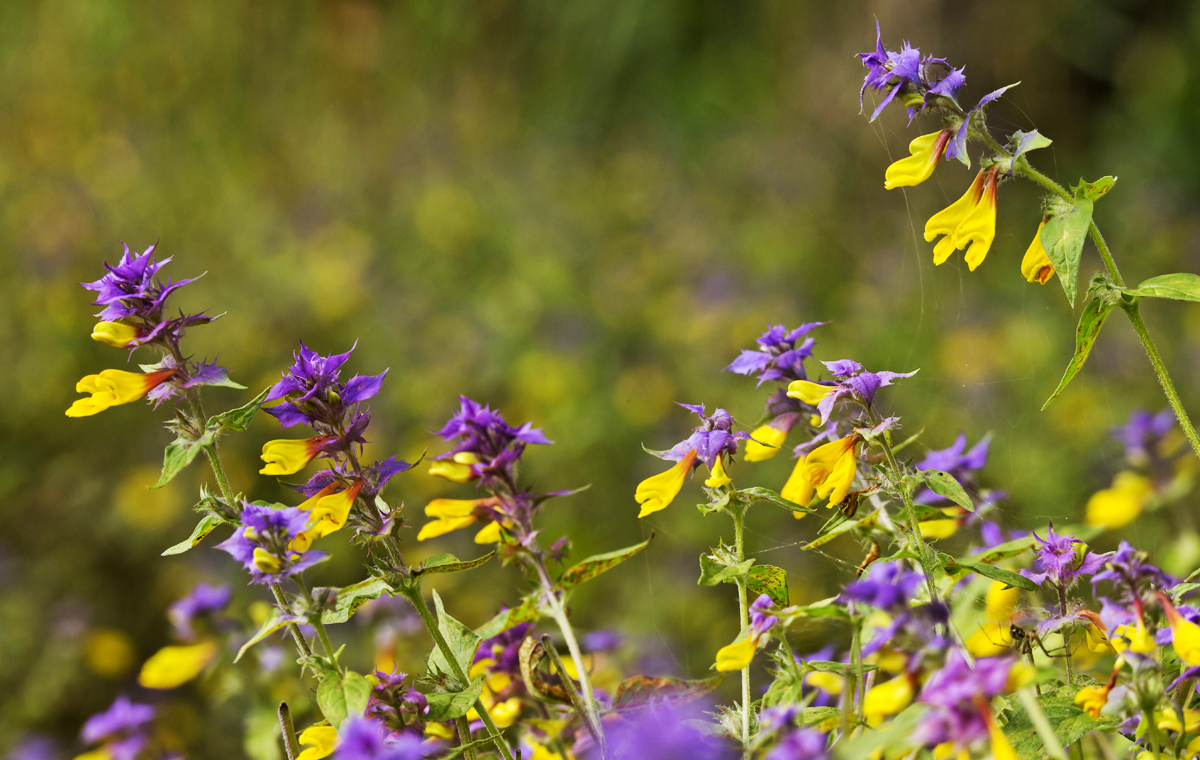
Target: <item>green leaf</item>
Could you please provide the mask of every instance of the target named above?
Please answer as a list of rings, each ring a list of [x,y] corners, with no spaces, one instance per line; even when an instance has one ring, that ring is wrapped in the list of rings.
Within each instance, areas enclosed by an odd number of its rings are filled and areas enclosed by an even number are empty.
[[[238,662],[245,653],[254,645],[287,625],[289,621],[280,611],[277,607],[272,607],[263,623],[253,637],[240,648],[233,662]]]
[[[188,539],[176,544],[162,552],[161,556],[170,556],[184,553],[199,544],[207,535],[224,522],[220,517],[210,514],[204,516],[196,526]]]
[[[878,509],[858,520],[848,520],[839,524],[827,532],[813,540],[802,545],[802,549],[807,550],[819,547],[839,536],[849,532],[859,527],[865,527],[873,524],[879,515],[880,509]]]
[[[839,603],[839,596],[834,596],[808,605],[788,607],[779,612],[779,617],[783,620],[785,627],[791,624],[794,620],[802,618],[826,618],[830,617],[842,619],[850,619],[846,607]]]
[[[463,691],[457,692],[432,693],[426,694],[429,710],[424,719],[435,721],[446,721],[465,716],[471,709],[482,693],[482,675],[471,682]]]
[[[541,617],[535,597],[525,597],[519,605],[501,612],[474,632],[482,639],[489,639],[524,622],[535,622]]]
[[[559,588],[567,591],[601,574],[643,550],[653,539],[653,533],[650,538],[639,544],[610,552],[591,556],[565,571],[558,584]]]
[[[1045,693],[1037,700],[1062,747],[1068,747],[1090,731],[1111,727],[1114,722],[1110,719],[1093,720],[1088,714],[1075,704],[1073,695],[1065,690],[1051,693]],[[1017,706],[1014,715],[1002,729],[1018,755],[1029,760],[1038,760],[1049,756],[1044,743],[1023,706]]]
[[[213,430],[206,430],[204,434],[194,440],[181,436],[166,446],[164,453],[164,462],[162,472],[158,481],[152,488],[160,488],[170,481],[183,469],[189,465],[202,450],[213,442],[215,436]]]
[[[1077,196],[1072,202],[1068,211],[1050,218],[1041,229],[1039,239],[1058,275],[1064,291],[1072,307],[1074,307],[1077,291],[1077,276],[1083,245],[1092,217],[1093,203],[1090,198]]]
[[[957,480],[949,473],[933,469],[921,471],[921,475],[931,490],[970,512],[975,512],[975,507],[973,501]]]
[[[1200,276],[1188,273],[1174,273],[1154,277],[1142,282],[1132,293],[1139,296],[1162,298],[1187,301],[1200,302]]]
[[[739,489],[738,493],[749,497],[753,500],[764,500],[769,501],[790,511],[804,513],[816,513],[816,510],[795,503],[784,498],[776,492],[762,487],[750,487],[752,488]]]
[[[413,569],[411,573],[414,576],[419,576],[424,574],[449,573],[464,571],[483,565],[495,556],[496,552],[492,551],[488,554],[472,560],[462,561],[452,554],[447,553],[435,556],[425,560]]]
[[[469,672],[477,649],[482,638],[446,612],[439,595],[434,590],[432,593],[438,617],[438,627],[454,655],[463,673]],[[455,675],[455,671],[443,655],[439,647],[435,647],[428,660],[428,670],[430,674],[438,672]]]
[[[786,572],[780,568],[769,565],[758,565],[749,569],[749,576],[747,582],[747,592],[756,597],[761,594],[767,594],[778,607],[787,607],[790,602],[789,597]]]
[[[391,588],[384,580],[377,578],[371,578],[343,588],[336,589],[336,601],[334,607],[323,612],[321,618],[323,624],[336,624],[345,622],[367,601],[377,599],[384,594],[391,594]]]
[[[1035,582],[1017,573],[991,565],[978,562],[957,560],[945,553],[939,553],[939,557],[946,572],[951,575],[957,575],[962,572],[971,571],[1008,585],[1030,591],[1037,591],[1039,587]]]
[[[1073,188],[1077,196],[1081,195],[1092,201],[1097,200],[1109,192],[1117,181],[1117,177],[1111,176],[1105,176],[1093,182],[1086,183],[1082,179],[1079,185]]]
[[[657,677],[635,676],[622,682],[618,687],[612,703],[614,709],[635,709],[653,703],[665,702],[674,705],[690,702],[715,691],[724,679],[724,673],[709,678],[700,680],[686,680],[673,677]]]
[[[1115,304],[1099,297],[1093,297],[1084,308],[1076,332],[1076,345],[1075,352],[1056,390],[1042,406],[1043,411],[1057,398],[1082,367],[1110,311],[1114,308]]]
[[[1003,560],[1018,556],[1028,550],[1034,543],[1033,535],[1012,540],[979,552],[966,558],[967,561],[986,564],[994,564]]]
[[[238,432],[245,431],[253,418],[262,406],[270,388],[266,388],[252,400],[243,406],[213,416],[208,423],[208,427],[226,431],[233,431]],[[232,387],[242,388],[242,386],[234,384]]]
[[[700,559],[701,575],[698,581],[698,585],[705,586],[714,586],[723,582],[734,583],[738,579],[746,576],[755,560],[750,559],[734,564],[725,564],[716,560],[710,554],[701,554]]]
[[[803,666],[806,671],[812,671],[833,673],[841,675],[846,673],[848,669],[852,669],[851,665],[846,663],[827,661],[804,661]],[[879,666],[875,664],[863,663],[861,667],[864,673],[877,670]]]
[[[317,702],[323,714],[333,727],[338,727],[349,718],[362,716],[365,711],[372,686],[362,675],[348,671],[340,680],[334,671],[323,679],[317,689]]]

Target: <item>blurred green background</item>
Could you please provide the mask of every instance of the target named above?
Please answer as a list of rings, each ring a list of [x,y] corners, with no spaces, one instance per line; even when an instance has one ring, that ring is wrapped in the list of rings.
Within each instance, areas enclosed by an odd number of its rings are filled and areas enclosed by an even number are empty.
[[[428,2],[150,3],[51,0],[0,3],[0,398],[0,750],[31,730],[72,741],[84,719],[133,687],[137,664],[170,639],[164,608],[199,580],[232,582],[245,626],[250,603],[266,598],[209,539],[189,555],[157,556],[190,532],[200,464],[162,491],[145,491],[160,465],[165,413],[137,403],[77,421],[63,416],[79,376],[126,364],[124,353],[88,339],[95,309],[77,282],[97,279],[125,241],[139,250],[158,239],[173,278],[208,273],[175,302],[226,316],[188,336],[191,351],[221,360],[250,391],[208,391],[210,411],[237,406],[276,378],[300,340],[325,353],[358,344],[350,372],[392,371],[374,407],[371,454],[419,456],[462,393],[498,405],[513,424],[533,419],[557,444],[529,451],[525,473],[546,488],[593,487],[546,508],[547,539],[570,535],[576,559],[658,534],[649,551],[581,591],[572,612],[582,629],[617,627],[630,635],[626,666],[700,676],[735,632],[733,587],[697,588],[696,556],[730,528],[693,510],[694,484],[670,509],[638,522],[633,487],[663,466],[640,447],[665,448],[683,437],[693,420],[672,401],[720,405],[752,425],[767,394],[722,368],[770,322],[827,321],[816,352],[822,360],[852,356],[872,368],[922,372],[879,397],[932,447],[995,433],[983,484],[1010,492],[1001,512],[1011,526],[1078,521],[1088,494],[1108,485],[1121,453],[1107,432],[1134,408],[1164,406],[1132,329],[1114,317],[1086,369],[1054,407],[1038,413],[1070,357],[1075,319],[1056,284],[1027,285],[1017,267],[1037,225],[1039,193],[1026,183],[1002,187],[997,240],[983,267],[969,274],[959,255],[936,269],[920,232],[926,217],[960,195],[973,175],[955,163],[915,190],[884,191],[883,170],[927,124],[891,109],[873,126],[858,111],[859,53],[873,47],[875,15],[891,48],[905,40],[968,69],[964,105],[1002,84],[1023,82],[988,113],[994,130],[1037,128],[1056,141],[1033,161],[1059,181],[1120,175],[1095,214],[1129,280],[1197,268],[1200,246],[1198,113],[1200,5],[1184,2],[1050,0],[1003,2],[717,2],[713,0]],[[765,507],[752,514],[749,541],[755,557],[788,569],[795,603],[831,594],[862,557],[850,540],[812,556],[796,546],[820,525]],[[206,708],[216,689],[202,683],[159,698],[174,738],[193,757],[239,757],[246,695]],[[1187,403],[1198,409],[1200,307],[1164,302],[1143,307]],[[518,597],[511,573],[492,565],[444,583],[453,612],[473,626]],[[266,415],[223,447],[236,490],[296,502],[258,470],[257,449],[279,429]],[[388,493],[419,527],[428,498],[469,494],[421,471],[397,477]],[[1156,550],[1191,527],[1159,512],[1122,532]],[[784,457],[734,469],[735,480],[780,488],[791,465]],[[314,580],[336,586],[361,578],[358,554],[342,546]],[[469,532],[412,547],[412,557],[447,550],[474,557]],[[357,667],[370,667],[369,630],[351,622],[334,635],[358,643]],[[418,636],[399,655],[412,668],[426,646]],[[1083,282],[1100,262],[1088,244]]]

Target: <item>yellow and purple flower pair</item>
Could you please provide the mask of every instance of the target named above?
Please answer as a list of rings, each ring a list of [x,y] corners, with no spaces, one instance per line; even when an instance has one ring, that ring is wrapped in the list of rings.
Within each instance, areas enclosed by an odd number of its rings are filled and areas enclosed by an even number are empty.
[[[762,593],[749,608],[750,624],[734,642],[722,648],[717,652],[714,668],[720,672],[740,671],[748,667],[766,634],[777,623],[777,617],[768,613],[774,603],[768,595]]]
[[[643,517],[666,508],[680,491],[687,475],[702,463],[709,467],[711,477],[705,482],[710,488],[726,485],[730,482],[724,468],[723,459],[737,454],[738,441],[750,439],[750,435],[743,431],[733,432],[733,418],[726,410],[718,408],[711,416],[705,414],[705,405],[682,404],[678,404],[699,416],[702,422],[688,438],[667,450],[649,452],[661,459],[678,462],[671,469],[640,482],[635,492],[635,500],[641,507],[638,517]]]
[[[144,397],[152,391],[175,376],[177,370],[169,369],[146,373],[136,373],[113,369],[107,369],[98,374],[85,376],[76,385],[77,392],[90,394],[89,398],[77,399],[66,412],[67,416],[78,417],[95,415],[109,407],[129,403]]]
[[[866,371],[861,364],[851,359],[823,362],[835,380],[831,385],[802,380],[793,381],[788,387],[788,396],[817,407],[820,414],[820,424],[825,425],[838,401],[847,400],[855,402],[869,409],[879,388],[889,386],[896,380],[911,377],[918,372],[900,373],[887,371],[875,372]]]
[[[250,572],[253,583],[275,584],[328,558],[324,552],[296,549],[294,541],[309,528],[310,513],[295,507],[279,509],[255,504],[243,503],[243,509],[239,518],[240,524],[231,537],[217,546],[238,561]]]

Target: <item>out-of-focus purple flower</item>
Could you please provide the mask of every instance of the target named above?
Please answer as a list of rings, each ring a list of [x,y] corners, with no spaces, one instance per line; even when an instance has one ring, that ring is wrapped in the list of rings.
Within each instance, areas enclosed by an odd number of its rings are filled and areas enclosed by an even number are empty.
[[[766,754],[765,760],[826,760],[830,757],[827,746],[828,742],[826,735],[810,728],[800,728],[790,732]]]
[[[198,618],[222,611],[231,599],[231,590],[227,585],[215,586],[200,582],[189,594],[171,605],[167,614],[178,636],[186,641],[194,636],[192,624]]]
[[[612,756],[627,760],[729,760],[740,755],[713,738],[706,736],[686,722],[692,715],[678,712],[668,705],[659,704],[638,712],[634,717],[613,726],[609,734],[609,743]]]
[[[423,716],[428,711],[428,702],[425,695],[405,683],[406,674],[396,670],[391,673],[384,673],[378,670],[374,673],[377,683],[372,689],[365,714],[380,721],[391,731],[398,731],[407,726],[421,725]]]
[[[1176,419],[1172,410],[1168,408],[1152,416],[1147,410],[1137,410],[1131,414],[1126,424],[1113,429],[1113,437],[1124,446],[1126,459],[1133,465],[1139,467],[1148,467],[1155,461],[1163,458],[1159,448],[1162,440],[1175,425]]]
[[[482,641],[476,652],[473,662],[477,663],[486,660],[492,660],[493,664],[488,666],[488,673],[502,672],[520,678],[520,648],[525,638],[529,636],[533,629],[533,623],[521,623],[493,637]]]
[[[586,653],[612,651],[617,649],[622,645],[624,638],[619,632],[612,630],[595,630],[582,635],[580,642],[582,651]]]
[[[1106,556],[1102,570],[1093,576],[1092,581],[1094,591],[1102,581],[1110,581],[1118,592],[1117,599],[1121,604],[1130,605],[1139,603],[1154,592],[1169,589],[1175,584],[1174,580],[1160,569],[1148,562],[1148,554],[1134,547],[1126,541],[1122,541],[1117,551]]]
[[[124,696],[120,696],[106,712],[94,715],[85,722],[80,734],[81,739],[88,744],[103,743],[110,756],[115,760],[132,760],[147,742],[146,726],[155,716],[154,708],[148,705],[134,703]]]
[[[291,545],[296,536],[309,527],[309,513],[297,508],[276,509],[244,502],[240,520],[241,524],[228,539],[215,547],[228,553],[251,573],[252,582],[275,584],[327,558],[324,552],[312,550],[304,552],[295,551]]]
[[[760,730],[767,733],[774,733],[780,730],[791,726],[802,709],[796,704],[789,704],[766,708],[759,714],[759,722]]]
[[[47,736],[26,736],[16,743],[9,751],[7,755],[7,760],[59,760],[62,756],[57,743],[51,738]]]
[[[836,381],[832,384],[820,384],[802,380],[793,381],[788,387],[788,395],[816,406],[820,413],[822,426],[827,423],[836,403],[843,398],[854,400],[868,407],[872,404],[874,396],[878,389],[892,384],[894,380],[911,377],[918,372],[900,373],[887,371],[877,372],[865,371],[862,365],[851,359],[823,362]]]
[[[1088,551],[1086,544],[1070,535],[1060,535],[1056,533],[1051,522],[1047,529],[1047,536],[1044,540],[1034,532],[1037,555],[1035,566],[1040,572],[1035,573],[1029,570],[1021,570],[1021,574],[1039,584],[1045,583],[1048,579],[1056,587],[1069,588],[1083,575],[1093,575],[1099,571],[1111,554],[1096,554]]]
[[[777,617],[768,613],[774,603],[768,594],[761,594],[750,607],[749,612],[753,631],[752,635],[756,638],[761,637],[777,623]]]
[[[734,419],[726,410],[717,408],[711,416],[705,414],[705,405],[678,404],[699,416],[702,422],[689,437],[668,450],[657,452],[649,452],[662,459],[670,461],[682,461],[692,450],[696,452],[695,468],[702,462],[711,469],[722,455],[733,457],[737,452],[737,441],[750,439],[750,435],[743,431],[733,432]]]
[[[950,742],[960,748],[989,737],[987,703],[1004,690],[1010,669],[1015,661],[1013,657],[982,657],[976,659],[973,666],[967,662],[961,651],[956,648],[950,651],[944,666],[928,677],[917,700],[932,707],[924,715],[913,734],[913,740],[928,747]]]
[[[344,724],[340,732],[340,742],[333,756],[335,760],[420,760],[440,750],[439,743],[424,741],[420,738],[409,733],[403,733],[389,737],[386,727],[378,721],[370,718],[354,718]]]
[[[844,600],[867,604],[883,610],[892,610],[907,609],[909,601],[923,582],[922,575],[918,572],[907,570],[901,562],[875,562],[870,567],[866,577],[846,585],[841,595]]]
[[[798,328],[790,331],[783,325],[769,325],[768,330],[755,340],[760,350],[743,350],[737,359],[727,366],[726,370],[744,375],[758,375],[758,385],[771,380],[789,381],[808,378],[802,362],[812,357],[812,348],[815,344],[814,339],[804,337],[815,328],[822,326],[823,322],[804,323]]]
[[[967,438],[964,433],[960,433],[953,444],[945,449],[928,451],[925,458],[916,465],[917,470],[938,470],[948,472],[957,476],[961,473],[977,471],[983,468],[986,464],[991,437],[987,435],[965,452]]]
[[[1016,540],[1030,534],[1026,531],[1012,530],[1007,530],[995,523],[987,520],[981,520],[980,531],[984,548],[993,548],[1009,541]]]

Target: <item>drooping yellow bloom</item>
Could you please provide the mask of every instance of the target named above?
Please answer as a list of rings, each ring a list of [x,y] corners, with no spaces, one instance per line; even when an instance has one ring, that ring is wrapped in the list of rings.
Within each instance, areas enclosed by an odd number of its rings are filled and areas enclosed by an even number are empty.
[[[718,457],[710,472],[710,476],[704,481],[704,485],[709,488],[716,488],[728,485],[731,481],[724,468],[723,459]]]
[[[1075,697],[1075,704],[1081,708],[1094,719],[1098,718],[1108,699],[1109,689],[1105,686],[1097,687],[1089,686],[1081,689]]]
[[[780,429],[770,424],[765,424],[754,430],[751,434],[751,439],[746,442],[744,457],[745,461],[754,462],[763,461],[774,457],[779,451],[787,436],[787,430]]]
[[[439,477],[454,483],[463,484],[473,481],[478,477],[470,465],[479,463],[478,457],[470,452],[459,452],[449,460],[437,460],[432,462],[428,474]]]
[[[858,439],[852,435],[821,445],[805,457],[802,476],[821,499],[828,496],[830,507],[841,504],[844,500],[857,471],[856,444]],[[792,499],[798,504],[808,507],[808,503]]]
[[[1116,627],[1110,642],[1114,649],[1119,653],[1123,652],[1127,649],[1140,654],[1149,654],[1156,650],[1157,644],[1153,636],[1149,634],[1142,619],[1138,619],[1135,626],[1123,625]]]
[[[935,760],[947,760],[953,756],[956,760],[971,760],[970,751],[965,747],[959,747],[955,742],[945,742],[935,746],[932,753]],[[881,750],[879,755],[882,756]]]
[[[66,412],[67,417],[91,416],[112,406],[128,403],[141,398],[150,391],[176,374],[175,370],[171,369],[148,373],[134,373],[121,370],[107,369],[98,374],[85,376],[77,383],[76,392],[92,394],[89,398],[76,400]]]
[[[1092,495],[1086,506],[1086,521],[1090,525],[1113,529],[1121,527],[1133,521],[1145,508],[1154,491],[1151,481],[1143,476],[1131,471],[1124,471],[1117,474],[1110,488],[1101,490]]]
[[[424,525],[418,535],[418,542],[476,524],[480,519],[476,512],[477,507],[496,503],[494,498],[467,500],[460,500],[440,498],[432,500],[425,508],[425,514],[436,519]]]
[[[138,684],[145,688],[156,689],[173,689],[195,678],[212,662],[217,653],[217,645],[213,642],[208,641],[190,645],[166,646],[150,657],[143,666],[138,678]]]
[[[993,169],[988,173],[980,200],[973,207],[954,232],[954,243],[956,250],[968,245],[964,258],[970,271],[974,271],[982,262],[989,250],[995,236],[997,209],[997,170]]]
[[[290,475],[300,471],[320,452],[319,445],[327,439],[323,435],[306,439],[281,439],[269,441],[263,445],[260,458],[268,464],[258,472],[265,475]]]
[[[261,572],[269,574],[278,572],[282,566],[281,560],[276,556],[262,547],[255,547],[253,554],[253,563],[257,569]]]
[[[297,756],[297,760],[320,760],[331,755],[338,744],[338,735],[336,729],[331,726],[318,726],[310,727],[301,732],[297,738],[298,743],[308,747]]]
[[[1113,654],[1117,651],[1110,642],[1106,634],[1098,627],[1094,623],[1089,623],[1085,629],[1085,640],[1088,647],[1092,652],[1104,654]]]
[[[914,186],[926,180],[931,176],[943,153],[951,134],[951,130],[943,130],[938,132],[922,135],[912,140],[909,146],[910,156],[891,163],[885,173],[885,188],[890,190],[899,187]]]
[[[424,732],[425,735],[445,740],[449,740],[455,738],[455,732],[447,724],[438,722],[430,722],[426,724]]]
[[[742,670],[749,666],[757,650],[758,640],[751,635],[743,639],[722,647],[716,654],[715,669],[720,672],[730,672]]]
[[[806,507],[812,501],[813,491],[813,486],[804,476],[805,456],[801,455],[797,460],[791,474],[780,492],[781,497]],[[802,512],[793,512],[793,518],[802,519],[806,513]]]
[[[955,232],[981,198],[986,172],[981,171],[963,196],[949,206],[933,215],[927,222],[924,229],[924,237],[927,242],[932,242],[937,236],[945,236],[934,246],[934,263],[941,265],[956,248]]]
[[[1044,285],[1055,273],[1055,269],[1040,241],[1040,233],[1047,220],[1043,219],[1039,225],[1034,237],[1024,255],[1021,265],[1021,273],[1028,282],[1037,282]]]
[[[363,481],[355,481],[351,486],[335,493],[333,491],[337,484],[331,484],[297,507],[309,513],[310,527],[295,536],[290,547],[296,551],[303,552],[308,550],[313,541],[341,529],[346,523],[351,509],[363,485]]]
[[[875,727],[881,724],[886,717],[899,713],[913,700],[913,687],[908,674],[902,674],[894,678],[874,686],[867,692],[863,704],[864,715],[869,726]]]
[[[795,380],[788,385],[787,395],[792,398],[796,398],[812,406],[817,404],[836,389],[836,386],[818,384],[805,380]]]
[[[501,538],[501,524],[495,521],[491,521],[475,535],[473,542],[477,544],[483,544],[498,543]]]
[[[112,346],[122,348],[126,347],[137,338],[139,334],[137,329],[129,325],[119,322],[99,322],[93,327],[92,339],[102,342]]]
[[[692,450],[674,466],[665,472],[650,477],[640,483],[635,492],[635,500],[641,507],[638,517],[641,518],[665,508],[669,505],[681,489],[685,479],[697,456],[696,451]]]

